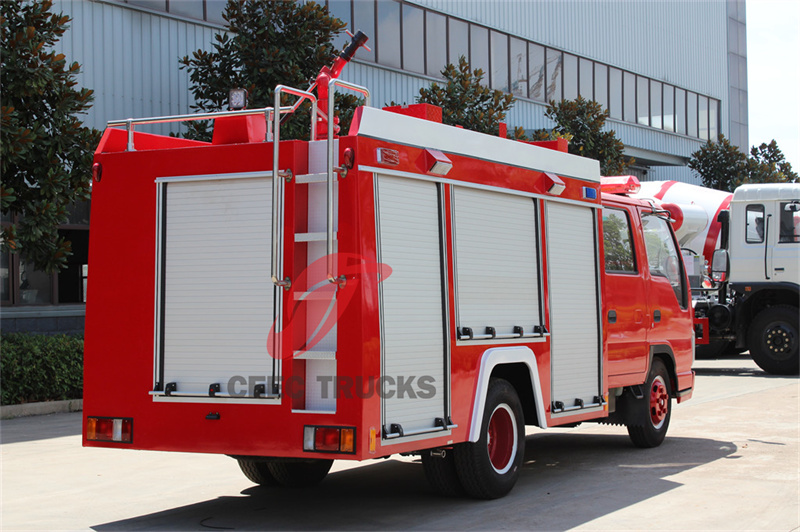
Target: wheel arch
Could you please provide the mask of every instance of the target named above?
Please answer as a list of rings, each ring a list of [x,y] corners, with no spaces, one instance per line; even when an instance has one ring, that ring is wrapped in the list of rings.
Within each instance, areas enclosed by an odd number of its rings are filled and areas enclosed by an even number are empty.
[[[660,359],[665,365],[670,377],[670,393],[672,397],[677,397],[678,387],[678,379],[674,352],[670,346],[665,344],[659,344],[650,346],[650,358],[647,370],[648,375],[655,359]]]
[[[536,425],[543,428],[547,426],[536,358],[532,350],[524,346],[513,347],[500,347],[487,349],[481,356],[479,373],[476,386],[470,425],[468,442],[477,442],[480,437],[480,430],[484,412],[489,383],[492,378],[502,378],[508,381],[515,389],[523,406],[526,425],[531,421]]]

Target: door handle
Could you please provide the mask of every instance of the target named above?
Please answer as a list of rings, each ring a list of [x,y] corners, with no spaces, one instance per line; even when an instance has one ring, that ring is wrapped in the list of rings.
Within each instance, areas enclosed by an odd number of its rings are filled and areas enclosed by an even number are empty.
[[[610,310],[608,313],[608,322],[614,324],[612,323],[616,323],[617,319],[617,314],[615,310]]]
[[[660,310],[655,310],[653,314],[653,318],[654,322],[660,322],[661,318],[661,314]]]

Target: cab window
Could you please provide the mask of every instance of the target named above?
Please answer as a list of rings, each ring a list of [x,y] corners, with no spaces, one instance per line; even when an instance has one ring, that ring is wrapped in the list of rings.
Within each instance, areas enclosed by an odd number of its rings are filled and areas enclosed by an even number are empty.
[[[764,243],[764,222],[765,214],[764,206],[760,204],[755,204],[746,206],[746,228],[745,233],[746,243]]]
[[[779,243],[796,243],[800,242],[800,201],[794,201],[790,202],[784,202],[780,203],[779,223]]]
[[[666,278],[673,288],[676,297],[682,307],[686,309],[687,301],[686,289],[682,270],[682,263],[670,229],[666,220],[656,215],[644,215],[642,219],[649,269],[652,276]]]
[[[606,272],[613,273],[637,273],[635,258],[631,233],[630,221],[626,212],[622,210],[605,208],[603,212],[603,225],[605,268]]]

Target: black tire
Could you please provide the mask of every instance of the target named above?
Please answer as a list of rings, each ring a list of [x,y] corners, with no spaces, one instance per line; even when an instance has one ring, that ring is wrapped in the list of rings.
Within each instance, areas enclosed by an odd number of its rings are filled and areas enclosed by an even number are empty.
[[[327,475],[333,463],[333,460],[317,459],[311,460],[297,460],[275,461],[269,463],[269,471],[278,483],[283,486],[293,488],[303,488],[315,486],[321,482]]]
[[[477,442],[460,444],[454,447],[456,469],[462,485],[467,494],[475,498],[486,499],[493,499],[505,496],[513,487],[518,479],[523,462],[525,446],[525,430],[522,406],[515,390],[510,383],[502,379],[492,379],[489,385],[480,432],[480,437]]]
[[[464,495],[465,491],[458,476],[453,449],[441,451],[446,454],[443,456],[432,455],[430,451],[424,451],[422,454],[422,462],[426,477],[429,483],[435,491],[441,495],[451,497],[460,497]]]
[[[273,486],[277,485],[277,481],[271,473],[269,469],[267,461],[255,459],[236,459],[244,475],[251,481],[262,486]]]
[[[699,344],[695,346],[695,359],[713,359],[724,355],[730,351],[735,344],[733,342],[726,340],[713,340],[708,344]]]
[[[758,313],[748,329],[748,346],[752,357],[758,366],[768,373],[780,375],[796,375],[800,369],[800,357],[798,353],[798,346],[800,339],[798,332],[799,313],[797,308],[787,305],[778,305],[764,309]]]
[[[659,358],[653,360],[644,391],[645,395],[644,399],[634,402],[635,408],[642,408],[646,412],[637,412],[635,418],[644,420],[642,424],[632,425],[627,426],[629,436],[635,446],[642,448],[650,448],[659,446],[665,438],[669,425],[672,409],[670,392],[671,388],[670,377],[665,365]]]

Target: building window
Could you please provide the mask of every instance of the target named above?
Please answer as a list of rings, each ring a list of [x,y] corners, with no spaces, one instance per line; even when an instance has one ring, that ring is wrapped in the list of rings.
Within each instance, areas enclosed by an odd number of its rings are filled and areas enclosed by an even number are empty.
[[[686,107],[686,91],[682,89],[675,89],[675,103],[676,125],[676,131],[681,134],[687,134]]]
[[[377,3],[378,24],[377,31],[377,43],[376,50],[378,63],[388,66],[397,68],[401,68],[400,32],[400,4],[393,1],[382,1]]]
[[[698,97],[697,93],[687,92],[687,133],[689,136],[698,137]]]
[[[529,77],[528,81],[529,89],[529,97],[534,100],[542,102],[546,100],[546,81],[545,58],[545,48],[539,45],[531,43],[530,42],[528,46],[529,70]]]
[[[622,71],[611,66],[609,69],[609,109],[610,117],[619,120],[623,120],[623,98]]]
[[[528,65],[527,44],[523,40],[512,37],[510,39],[510,84],[511,93],[517,96],[528,97]]]
[[[508,35],[491,30],[491,77],[490,84],[492,88],[506,92],[511,92],[509,89],[509,40]]]
[[[546,99],[548,102],[553,101],[559,101],[563,98],[562,93],[562,52],[548,48],[546,50]]]
[[[474,25],[469,25],[470,30],[469,34],[470,38],[469,46],[470,54],[469,59],[472,70],[481,69],[484,73],[483,84],[489,85],[489,79],[490,70],[489,61],[489,30],[485,27]]]
[[[655,128],[662,128],[662,84],[659,82],[651,80],[650,83],[650,98],[651,126]]]
[[[88,272],[89,212],[89,203],[85,202],[72,206],[67,224],[59,227],[58,234],[72,242],[72,254],[67,260],[66,266],[58,273],[50,274],[36,270],[31,263],[19,255],[6,252],[0,253],[0,302],[5,306],[47,305],[69,303],[84,303],[86,292],[85,285]],[[2,221],[4,225],[12,222],[12,216],[3,216]]]
[[[594,81],[593,70],[594,70],[592,61],[581,58],[579,60],[579,94],[584,98],[590,100],[595,99],[593,89]]]
[[[402,47],[403,69],[420,73],[425,73],[425,40],[420,38],[421,31],[425,26],[425,14],[423,10],[406,4],[402,6],[403,13],[402,20]]]
[[[464,56],[469,62],[469,27],[467,23],[459,20],[448,17],[448,63],[458,66],[459,61],[459,57]]]
[[[623,98],[624,112],[623,117],[626,122],[636,123],[636,78],[634,74],[628,72],[624,72]]]
[[[720,129],[720,101],[656,80],[588,59],[547,47],[492,29],[399,0],[326,0],[331,14],[346,22],[351,28],[360,29],[373,39],[373,51],[359,50],[356,58],[388,66],[439,78],[446,63],[457,65],[460,56],[464,56],[473,70],[480,69],[484,71],[484,84],[496,89],[539,102],[571,100],[579,96],[597,102],[609,112],[609,118],[707,140],[716,138]],[[211,4],[226,0],[204,0],[205,15],[208,19]],[[198,8],[187,6],[184,12],[188,17],[190,9],[199,14]],[[172,0],[166,4],[168,10],[177,1]],[[146,0],[136,0],[142,5],[147,4]]]
[[[674,87],[670,85],[664,84],[663,89],[663,128],[667,131],[675,131],[674,94],[675,96]]]
[[[425,29],[426,41],[426,73],[430,76],[441,78],[441,72],[445,67],[448,62],[447,57],[447,20],[444,16],[430,12],[426,12],[426,25]]]
[[[576,56],[569,54],[564,54],[563,59],[563,99],[568,100],[573,100],[577,98],[578,94],[578,59]]]
[[[649,113],[649,80],[641,76],[636,76],[636,91],[637,123],[645,126],[649,125],[650,114]]]
[[[376,34],[375,29],[375,0],[363,0],[358,2],[356,9],[353,10],[353,28],[363,31],[369,37],[375,41],[373,42],[378,42],[379,38]],[[375,47],[371,47],[373,51],[368,51],[365,47],[360,47],[356,54],[357,58],[373,62],[375,61]]]

